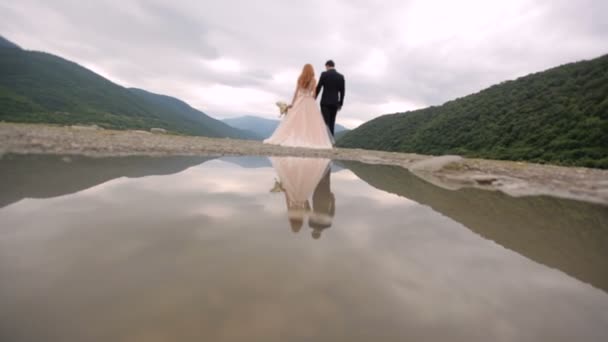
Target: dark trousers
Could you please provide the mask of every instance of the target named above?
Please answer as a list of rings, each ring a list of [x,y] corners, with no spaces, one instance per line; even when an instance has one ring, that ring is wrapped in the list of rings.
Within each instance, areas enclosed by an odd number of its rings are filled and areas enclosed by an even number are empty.
[[[334,135],[334,131],[335,123],[338,107],[334,105],[321,105],[321,110],[323,118],[326,124],[330,130],[331,134]]]

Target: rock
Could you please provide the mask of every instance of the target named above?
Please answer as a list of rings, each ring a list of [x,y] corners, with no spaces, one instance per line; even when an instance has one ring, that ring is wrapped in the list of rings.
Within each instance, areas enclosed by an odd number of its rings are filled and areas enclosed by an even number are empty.
[[[100,130],[104,129],[96,125],[73,125],[69,127],[73,128],[71,129],[84,130]]]
[[[497,181],[498,181],[498,177],[491,175],[475,175],[471,177],[477,184],[482,185],[491,185]]]
[[[150,132],[141,130],[134,130],[131,132],[139,134],[144,134],[148,135],[151,134]]]
[[[383,159],[377,157],[366,155],[362,155],[361,157],[361,161],[365,163],[372,164],[381,164],[383,161]]]
[[[167,132],[168,131],[162,128],[152,128],[151,127],[150,132],[155,133],[157,133],[166,134]]]
[[[441,170],[445,166],[451,163],[461,161],[463,158],[459,156],[451,155],[445,155],[447,156],[434,157],[415,162],[409,168],[410,171],[435,172]]]

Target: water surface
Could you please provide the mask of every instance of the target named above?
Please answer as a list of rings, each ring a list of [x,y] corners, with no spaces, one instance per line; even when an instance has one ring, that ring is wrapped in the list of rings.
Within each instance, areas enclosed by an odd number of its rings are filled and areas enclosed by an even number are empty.
[[[0,341],[163,341],[186,340],[225,341],[402,341],[406,340],[453,341],[605,341],[608,333],[608,214],[607,207],[545,197],[513,198],[498,193],[476,190],[447,191],[428,184],[399,168],[319,159],[278,158],[103,158],[33,156],[29,157],[5,156],[0,162]]]

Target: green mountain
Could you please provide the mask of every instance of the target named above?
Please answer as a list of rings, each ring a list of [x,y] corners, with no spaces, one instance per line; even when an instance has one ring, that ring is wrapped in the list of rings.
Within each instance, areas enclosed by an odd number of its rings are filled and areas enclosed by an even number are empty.
[[[0,36],[0,48],[13,48],[20,49],[20,47],[4,38],[5,37]]]
[[[239,117],[224,119],[223,122],[235,128],[252,132],[259,137],[259,140],[265,139],[271,136],[280,122],[280,120],[274,119],[269,119],[248,115]],[[349,130],[342,125],[336,124],[335,127],[336,137],[339,133],[341,134]]]
[[[66,124],[96,124],[102,127],[117,129],[147,129],[155,127],[162,128],[177,133],[215,137],[254,138],[251,134],[238,130],[208,116],[177,99],[140,90],[124,88],[77,64],[47,53],[23,50],[3,38],[0,42],[0,121]]]
[[[202,125],[205,127],[213,129],[213,133],[207,134],[199,134],[214,137],[229,137],[256,140],[257,136],[251,132],[237,129],[229,125],[208,116],[200,111],[193,108],[186,103],[178,99],[169,96],[156,94],[141,89],[133,88],[129,88],[129,90],[150,104],[166,113],[172,113],[184,123],[191,123],[195,125]]]
[[[535,162],[603,168],[608,168],[608,54],[599,58],[565,65],[493,86],[478,93],[448,102],[441,106],[382,116],[368,122],[348,133],[338,141],[338,146],[393,151],[411,152],[434,155],[457,154],[472,157],[513,160],[525,160]]]

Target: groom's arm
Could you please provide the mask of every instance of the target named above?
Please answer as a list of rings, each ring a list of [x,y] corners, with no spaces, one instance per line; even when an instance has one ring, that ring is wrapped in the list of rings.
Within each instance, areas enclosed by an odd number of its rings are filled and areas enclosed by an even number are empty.
[[[320,92],[322,87],[324,86],[325,78],[325,72],[322,72],[320,76],[319,81],[316,87],[315,94],[315,98],[316,100]]]
[[[340,99],[339,108],[341,109],[343,105],[344,101],[345,93],[345,82],[344,77],[341,77],[339,91],[340,95]]]

